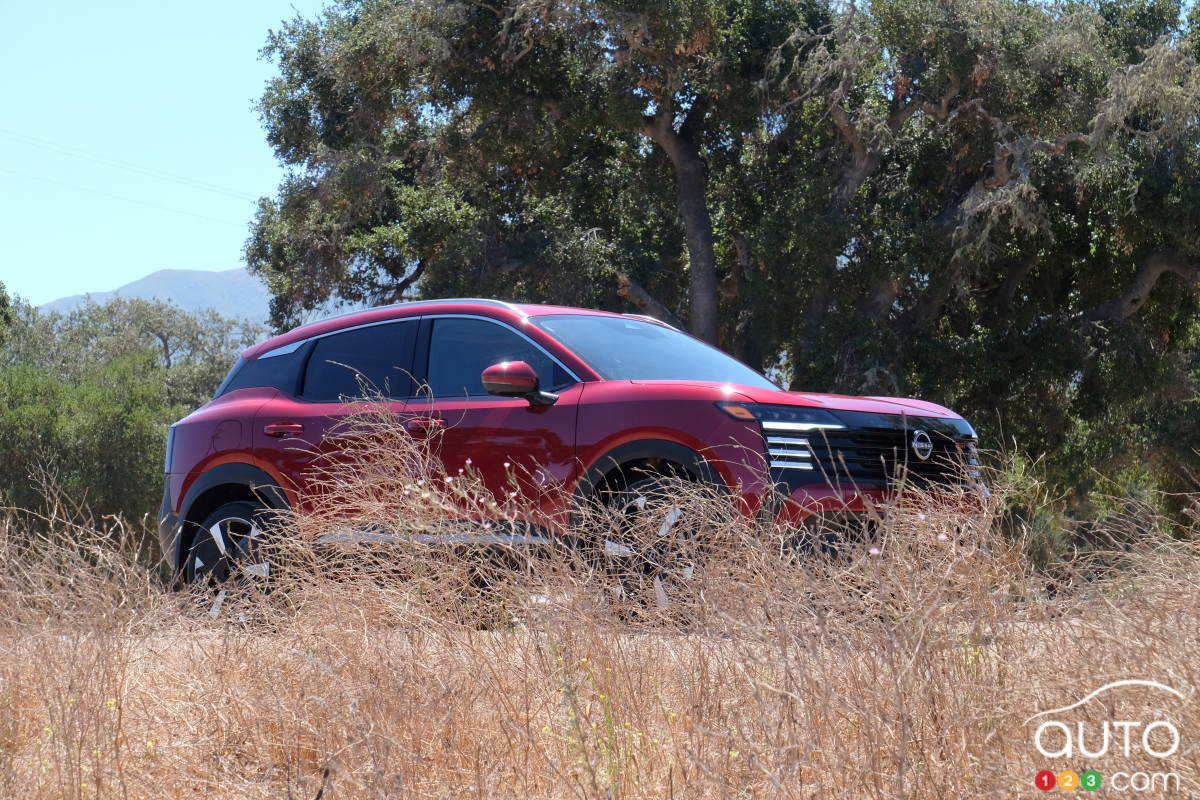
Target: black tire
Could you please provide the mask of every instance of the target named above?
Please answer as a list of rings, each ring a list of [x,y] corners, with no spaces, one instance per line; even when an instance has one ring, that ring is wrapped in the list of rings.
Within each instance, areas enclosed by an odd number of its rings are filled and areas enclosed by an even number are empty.
[[[187,585],[203,589],[220,589],[232,583],[262,585],[271,575],[271,562],[267,556],[264,539],[271,517],[271,510],[261,503],[253,501],[234,501],[222,505],[206,517],[195,530],[184,561],[183,578]]]
[[[660,612],[667,611],[686,590],[698,565],[701,543],[697,541],[694,521],[688,519],[686,503],[679,500],[681,495],[695,492],[698,484],[680,477],[656,475],[637,479],[609,498],[609,506],[616,515],[617,529],[601,535],[599,556],[614,584],[613,588],[620,599],[643,609],[657,608]]]

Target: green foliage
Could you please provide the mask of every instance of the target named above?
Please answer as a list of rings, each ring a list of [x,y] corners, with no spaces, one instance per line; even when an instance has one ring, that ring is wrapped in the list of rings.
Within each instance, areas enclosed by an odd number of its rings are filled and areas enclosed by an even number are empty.
[[[118,298],[103,304],[89,302],[65,314],[44,314],[25,304],[16,308],[12,340],[0,352],[0,367],[11,365],[38,366],[59,379],[68,380],[128,356],[152,352],[160,369],[167,404],[191,409],[205,403],[227,371],[236,353],[264,337],[265,331],[258,325],[224,318],[214,312],[190,313],[166,302]]]
[[[12,323],[12,314],[11,301],[5,289],[4,284],[0,281],[0,345],[2,345],[7,337],[9,327]]]
[[[294,20],[272,35],[265,52],[280,66],[260,105],[269,140],[292,171],[276,198],[262,200],[246,260],[273,290],[275,323],[283,326],[333,296],[361,302],[474,293],[672,315],[707,337],[703,299],[717,303],[719,343],[753,365],[773,370],[796,389],[925,397],[952,406],[975,421],[986,439],[1045,454],[1048,479],[1085,497],[1097,471],[1151,464],[1162,486],[1196,489],[1200,465],[1195,433],[1200,265],[1200,17],[1171,0],[1077,0],[1054,4],[1001,0],[880,0],[867,4],[782,0],[502,0],[496,3],[432,0],[343,0],[315,21]]]
[[[239,350],[262,336],[259,328],[209,314],[193,315],[165,303],[118,299],[102,305],[88,304],[68,314],[42,314],[24,303],[15,307],[9,340],[0,350],[0,503],[27,509],[42,509],[46,489],[60,490],[96,514],[121,514],[134,520],[155,512],[161,498],[163,447],[167,425],[210,397]]]
[[[0,484],[6,504],[24,508],[41,508],[43,488],[58,487],[99,515],[121,513],[137,516],[154,511],[155,500],[161,495],[161,457],[165,417],[169,412],[164,385],[152,351],[120,357],[66,382],[35,366],[13,366],[0,369],[0,438],[4,452],[0,456]]]

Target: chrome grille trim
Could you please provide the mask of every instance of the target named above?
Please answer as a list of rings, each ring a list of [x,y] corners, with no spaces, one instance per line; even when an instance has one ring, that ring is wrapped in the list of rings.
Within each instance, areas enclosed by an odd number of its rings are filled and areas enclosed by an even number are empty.
[[[805,451],[789,449],[778,449],[768,448],[768,454],[772,456],[794,457],[808,459],[812,457],[811,452],[806,450]]]
[[[809,440],[805,438],[797,438],[778,436],[767,436],[767,441],[769,445],[781,444],[784,445],[801,445],[807,447],[809,444]]]
[[[767,451],[770,467],[781,469],[798,469],[811,470],[815,467],[810,461],[814,455],[807,438],[801,438],[768,434],[766,436]],[[807,425],[806,423],[774,423],[790,425],[794,424]]]

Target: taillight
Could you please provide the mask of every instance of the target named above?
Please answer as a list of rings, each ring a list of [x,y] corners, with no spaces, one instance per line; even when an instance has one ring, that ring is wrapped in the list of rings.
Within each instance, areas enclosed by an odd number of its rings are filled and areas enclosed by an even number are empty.
[[[169,427],[166,442],[164,464],[164,474],[171,474],[173,443],[175,431],[174,425]]]

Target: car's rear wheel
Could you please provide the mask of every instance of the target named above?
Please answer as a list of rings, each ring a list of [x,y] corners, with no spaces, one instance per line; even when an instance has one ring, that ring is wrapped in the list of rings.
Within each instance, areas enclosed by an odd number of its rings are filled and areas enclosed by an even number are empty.
[[[263,504],[252,501],[232,501],[224,504],[208,515],[195,531],[184,562],[183,575],[185,582],[192,587],[217,590],[226,589],[233,583],[241,585],[262,585],[271,575],[271,563],[267,555],[264,539],[270,518],[270,510]]]

